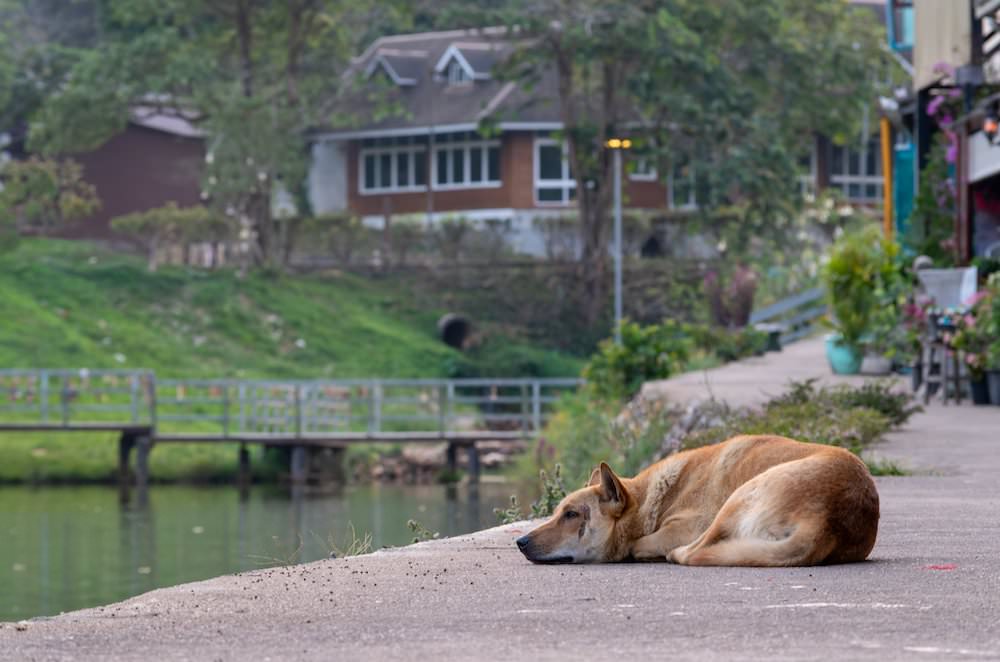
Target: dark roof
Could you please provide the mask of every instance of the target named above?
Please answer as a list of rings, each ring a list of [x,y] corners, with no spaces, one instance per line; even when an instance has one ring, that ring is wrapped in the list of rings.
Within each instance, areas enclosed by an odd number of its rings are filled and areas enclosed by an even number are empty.
[[[495,70],[512,52],[512,46],[503,29],[481,29],[388,36],[378,39],[355,60],[345,75],[357,78],[362,90],[350,101],[351,113],[359,122],[354,126],[331,127],[329,132],[355,135],[369,132],[419,130],[448,125],[477,125],[486,118],[501,122],[556,124],[560,119],[554,75],[545,76],[528,94],[512,82],[502,80],[494,75]],[[401,112],[376,122],[365,122],[364,118],[372,117],[375,103],[363,82],[388,65],[393,71],[385,71],[394,84],[388,96],[399,103]],[[443,59],[450,51],[459,53],[463,66],[468,65],[471,80],[451,85],[441,73],[453,55]]]

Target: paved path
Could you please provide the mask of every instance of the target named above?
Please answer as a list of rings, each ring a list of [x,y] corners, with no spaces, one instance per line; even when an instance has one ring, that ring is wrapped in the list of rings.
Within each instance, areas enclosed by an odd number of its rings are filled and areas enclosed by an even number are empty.
[[[781,569],[687,568],[662,564],[583,566],[532,566],[515,550],[512,542],[530,523],[353,558],[231,576],[155,591],[117,604],[30,622],[24,632],[7,623],[0,628],[0,659],[262,660],[267,659],[361,660],[371,659],[596,660],[641,659],[891,660],[1000,659],[1000,408],[933,406],[880,448],[880,452],[923,472],[916,476],[878,479],[883,509],[879,540],[869,562],[845,566]],[[712,372],[714,391],[754,402],[761,388],[781,390],[775,364],[794,357],[800,377],[825,373],[818,344],[809,341],[775,357]],[[692,388],[684,376],[669,388]]]

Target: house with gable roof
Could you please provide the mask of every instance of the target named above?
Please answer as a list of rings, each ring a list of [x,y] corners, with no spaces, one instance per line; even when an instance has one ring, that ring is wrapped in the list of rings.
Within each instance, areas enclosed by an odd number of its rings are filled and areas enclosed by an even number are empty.
[[[351,127],[317,131],[311,136],[312,162],[308,183],[313,213],[349,212],[360,216],[368,225],[381,226],[387,218],[401,217],[433,222],[458,216],[472,221],[501,221],[513,232],[515,247],[534,253],[540,247],[529,237],[534,219],[570,215],[575,204],[576,184],[557,132],[562,128],[555,74],[543,74],[530,91],[494,75],[495,68],[511,54],[512,46],[503,29],[491,28],[385,36],[374,41],[354,62],[348,73],[361,88],[381,89],[400,109],[386,117],[376,114],[374,101],[359,101],[354,114],[373,119]],[[882,175],[875,142],[838,147],[820,136],[803,164],[802,189],[838,188],[850,202],[874,205],[881,203]],[[626,207],[666,217],[681,215],[697,207],[692,169],[683,166],[662,174],[638,157],[628,154],[623,192]],[[478,130],[485,124],[490,130],[486,136]]]
[[[310,200],[315,214],[348,211],[361,216],[369,225],[381,225],[386,217],[404,216],[433,222],[458,216],[474,221],[503,221],[516,235],[528,229],[535,218],[568,215],[575,204],[576,183],[569,168],[565,148],[554,134],[562,128],[554,76],[544,76],[530,92],[494,76],[495,67],[510,54],[511,46],[498,28],[389,36],[378,39],[358,57],[348,75],[360,77],[364,85],[383,85],[402,112],[355,127],[316,132],[312,137],[313,162],[309,177]],[[671,200],[667,184],[639,163],[640,169],[631,173],[624,189],[630,207],[651,210],[690,206],[692,198]],[[485,135],[478,130],[485,122],[491,130]]]

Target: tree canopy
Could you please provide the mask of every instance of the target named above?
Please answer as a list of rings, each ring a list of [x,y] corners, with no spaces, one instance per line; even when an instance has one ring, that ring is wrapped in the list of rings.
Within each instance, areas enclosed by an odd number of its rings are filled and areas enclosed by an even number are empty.
[[[631,135],[637,153],[656,166],[662,180],[673,174],[696,190],[700,228],[717,234],[721,245],[745,247],[763,236],[781,236],[799,201],[796,175],[807,146],[817,131],[842,143],[855,137],[889,67],[870,8],[852,6],[843,0],[501,0],[427,2],[337,0],[0,0],[0,90],[0,120],[30,124],[30,150],[45,154],[65,154],[92,148],[123,128],[132,112],[180,114],[206,133],[207,151],[203,187],[205,201],[249,227],[258,263],[279,264],[286,253],[289,217],[277,212],[276,196],[292,197],[301,213],[307,211],[304,189],[308,155],[303,136],[332,117],[350,117],[351,108],[342,102],[353,82],[342,75],[352,56],[382,33],[445,27],[506,26],[519,48],[498,74],[529,88],[543,76],[556,77],[563,127],[576,186],[582,251],[581,274],[591,302],[603,303],[610,227],[612,161],[604,142],[611,136]]]

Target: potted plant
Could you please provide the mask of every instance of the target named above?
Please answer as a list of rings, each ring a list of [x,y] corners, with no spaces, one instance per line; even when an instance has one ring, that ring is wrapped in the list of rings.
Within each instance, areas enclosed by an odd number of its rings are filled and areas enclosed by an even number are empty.
[[[988,363],[989,367],[986,371],[986,379],[990,402],[995,405],[1000,405],[1000,341],[994,341],[991,345],[988,354]]]
[[[928,322],[928,302],[911,298],[904,303],[901,309],[900,331],[899,344],[895,358],[899,365],[909,366],[912,384],[912,389],[915,393],[922,385],[922,349],[921,340],[927,328]]]
[[[844,233],[833,245],[823,271],[823,281],[831,314],[829,324],[834,332],[826,338],[827,358],[834,372],[840,374],[856,374],[860,369],[866,350],[879,354],[886,352],[884,345],[890,330],[898,326],[895,301],[901,279],[896,260],[899,250],[898,245],[883,238],[879,226],[867,225],[857,231]],[[885,321],[875,322],[876,315],[887,308]]]
[[[977,317],[982,315],[985,307],[980,304],[986,299],[980,299],[967,314],[956,317],[956,329],[953,336],[947,339],[953,349],[962,352],[963,360],[970,375],[970,389],[973,403],[977,405],[989,405],[992,399],[988,388],[987,367],[990,362],[990,337],[985,333],[986,323]]]
[[[1000,273],[994,273],[987,280],[985,288],[977,293],[972,303],[970,315],[964,318],[964,322],[972,322],[970,329],[975,329],[973,351],[966,354],[972,355],[977,368],[981,368],[985,374],[990,400],[994,405],[1000,405]]]

